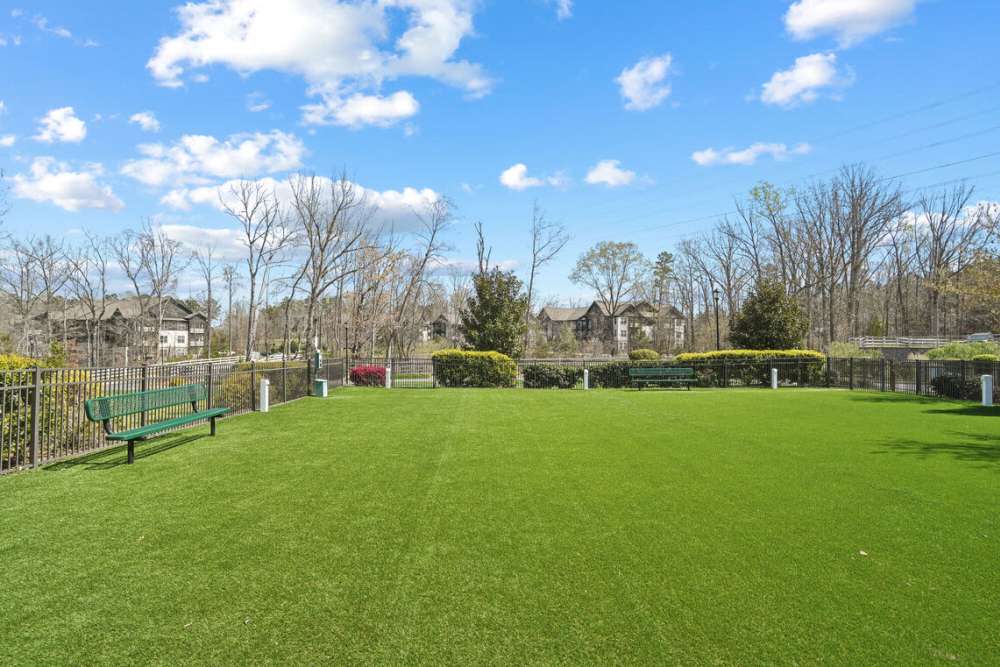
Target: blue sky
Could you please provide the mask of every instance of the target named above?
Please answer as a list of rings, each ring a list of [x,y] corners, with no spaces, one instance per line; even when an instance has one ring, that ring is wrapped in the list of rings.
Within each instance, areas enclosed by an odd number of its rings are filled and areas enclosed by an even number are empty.
[[[799,184],[848,162],[867,161],[887,176],[921,171],[902,180],[908,189],[970,176],[980,199],[1000,198],[1000,156],[969,159],[1000,151],[1000,47],[991,35],[1000,24],[1000,3],[986,0],[758,0],[751,2],[601,2],[581,0],[391,0],[361,4],[321,0],[222,0],[179,7],[178,2],[20,2],[0,4],[0,163],[13,187],[8,227],[16,233],[76,234],[82,228],[111,233],[152,217],[189,242],[233,242],[226,219],[214,204],[216,187],[238,176],[280,179],[299,169],[328,175],[345,168],[385,206],[385,215],[406,227],[409,207],[441,194],[455,200],[459,218],[449,234],[452,261],[473,259],[472,222],[482,219],[497,259],[524,264],[532,201],[566,225],[574,239],[542,278],[542,293],[570,299],[586,296],[566,278],[578,254],[600,240],[635,240],[651,256],[712,225],[714,215],[732,209],[732,200],[762,178],[782,186]]]

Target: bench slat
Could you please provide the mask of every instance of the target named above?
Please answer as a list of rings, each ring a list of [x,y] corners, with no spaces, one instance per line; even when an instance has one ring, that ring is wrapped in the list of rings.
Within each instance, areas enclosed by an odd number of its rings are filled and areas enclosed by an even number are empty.
[[[140,439],[172,428],[215,417],[221,416],[229,412],[229,408],[215,408],[208,410],[194,412],[183,416],[161,421],[126,431],[118,432],[108,435],[107,440],[127,441]]]
[[[85,410],[88,418],[92,421],[102,421],[163,408],[206,400],[207,396],[207,389],[202,384],[190,384],[171,388],[101,397],[86,401]]]

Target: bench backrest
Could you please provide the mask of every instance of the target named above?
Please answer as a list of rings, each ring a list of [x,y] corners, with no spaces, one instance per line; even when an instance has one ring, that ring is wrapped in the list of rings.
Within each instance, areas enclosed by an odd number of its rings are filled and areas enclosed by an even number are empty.
[[[85,401],[86,416],[92,421],[101,421],[178,405],[193,403],[207,399],[207,391],[203,384],[190,384],[170,388],[95,398]]]
[[[643,367],[629,368],[629,375],[633,377],[690,377],[695,375],[694,368],[675,367],[657,368]]]

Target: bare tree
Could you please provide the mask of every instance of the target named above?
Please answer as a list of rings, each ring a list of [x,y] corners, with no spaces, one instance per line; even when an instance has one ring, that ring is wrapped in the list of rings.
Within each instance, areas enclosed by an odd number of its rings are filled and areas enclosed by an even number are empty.
[[[148,250],[146,240],[144,236],[132,230],[126,230],[120,234],[110,238],[110,244],[112,253],[120,269],[129,282],[136,297],[138,308],[138,312],[135,324],[137,329],[136,333],[142,359],[146,360],[146,328],[145,323],[149,306],[149,293]]]
[[[102,345],[104,338],[103,323],[108,304],[108,273],[111,250],[107,239],[88,233],[86,245],[79,249],[70,260],[72,271],[70,277],[70,285],[73,295],[86,311],[88,316],[86,321],[88,348],[88,363],[94,367],[102,363]]]
[[[218,264],[216,255],[217,251],[214,245],[210,244],[193,252],[192,257],[206,286],[206,336],[205,341],[206,357],[211,359],[212,355],[213,322],[217,315],[214,311],[213,289],[217,278]]]
[[[68,282],[71,274],[71,267],[67,259],[63,242],[49,235],[30,241],[30,247],[35,259],[42,285],[44,308],[44,316],[46,324],[46,346],[50,346],[53,340],[52,331],[53,306],[55,298]]]
[[[915,222],[915,257],[927,291],[931,331],[932,335],[940,335],[942,327],[941,287],[953,274],[961,272],[964,263],[986,246],[987,240],[988,219],[974,211],[966,210],[973,193],[972,186],[960,185],[951,190],[933,194],[921,194],[917,207],[918,218]]]
[[[400,330],[414,319],[416,299],[426,284],[426,277],[430,266],[440,260],[446,247],[442,237],[444,232],[453,221],[453,204],[448,198],[441,197],[429,204],[423,211],[414,211],[421,225],[416,234],[418,246],[410,255],[405,274],[405,278],[400,281],[401,288],[398,292],[393,311],[393,326],[388,338],[390,352],[394,342],[398,344]]]
[[[233,265],[228,264],[223,267],[222,274],[222,278],[226,286],[227,294],[227,311],[228,339],[227,344],[229,353],[235,351],[234,342],[234,319],[233,304],[234,293],[238,283],[238,275]]]
[[[524,345],[527,350],[528,340],[527,326],[532,316],[535,293],[535,285],[538,274],[543,267],[551,262],[564,249],[570,238],[564,226],[560,223],[547,219],[545,213],[536,201],[533,205],[530,231],[531,241],[531,258],[526,292],[528,305],[526,312],[526,331]]]
[[[248,284],[248,309],[247,336],[245,350],[246,358],[251,358],[256,338],[259,305],[261,297],[262,279],[271,267],[295,240],[294,230],[287,224],[276,194],[267,190],[260,182],[245,180],[230,187],[231,204],[220,194],[220,200],[225,212],[238,223],[245,248]]]
[[[179,241],[169,238],[161,228],[155,226],[151,220],[146,220],[141,233],[143,246],[145,250],[145,259],[151,293],[156,302],[157,326],[157,333],[163,330],[164,308],[166,300],[176,288],[179,275],[187,265],[187,258],[181,254],[182,245]],[[163,347],[157,343],[158,358],[162,361]]]
[[[482,275],[488,272],[492,251],[492,247],[487,246],[483,224],[481,221],[476,221],[473,225],[477,238],[476,246],[477,252],[478,273]]]
[[[13,307],[20,323],[20,340],[17,346],[19,350],[29,355],[34,353],[31,337],[31,321],[36,306],[44,293],[41,275],[36,256],[30,244],[14,240],[4,254],[0,256],[0,284]]]
[[[345,276],[363,267],[357,263],[346,261],[354,255],[366,256],[361,252],[370,248],[367,238],[375,209],[369,202],[363,189],[342,174],[337,180],[326,182],[313,176],[297,176],[290,180],[295,223],[307,254],[299,272],[300,276],[292,281],[296,288],[302,279],[307,293],[306,345],[309,351],[314,352],[313,336],[316,327],[315,316],[317,305],[328,290]]]
[[[598,244],[582,255],[578,260],[570,278],[572,282],[588,287],[597,295],[597,299],[608,315],[609,330],[606,334],[609,341],[614,340],[614,326],[621,307],[641,286],[645,280],[648,269],[648,263],[636,244],[606,241]]]

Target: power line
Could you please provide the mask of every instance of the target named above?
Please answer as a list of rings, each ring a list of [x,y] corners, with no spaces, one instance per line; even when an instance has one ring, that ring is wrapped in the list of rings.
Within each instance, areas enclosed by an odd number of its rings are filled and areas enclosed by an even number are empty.
[[[939,99],[932,102],[826,135],[815,141],[821,142],[847,135],[866,128],[875,127],[896,120],[934,109],[990,91],[1000,88],[1000,80],[990,84]],[[1000,110],[1000,106],[995,106],[988,109],[966,114],[929,125],[909,130],[896,136],[868,143],[869,146],[884,144],[899,138],[942,127]],[[629,194],[623,194],[609,201],[610,205],[596,210],[598,214],[613,210],[622,201],[629,198]],[[908,150],[914,152],[961,140],[968,137],[960,137],[954,139]],[[695,192],[711,191],[721,185],[731,185],[744,180],[731,179],[723,184],[717,183],[711,188],[702,188]],[[839,167],[806,175],[812,177],[836,171]],[[643,202],[653,199],[661,195],[655,192],[652,196],[643,198]],[[898,156],[891,155],[866,161],[875,161]],[[704,180],[701,178],[694,178],[687,182]],[[786,167],[795,166],[790,161]],[[587,212],[592,214],[596,212],[592,209]]]
[[[895,180],[901,178],[968,163],[974,162],[992,157],[1000,156],[1000,150],[966,159],[940,164],[921,169],[876,179],[880,182]],[[730,215],[738,214],[736,209],[722,212],[668,223],[660,225],[655,225],[633,230],[633,233],[641,233],[652,230],[669,228],[691,223],[713,219],[718,219]],[[970,179],[970,178],[953,179],[944,183],[959,182]],[[936,185],[921,186],[912,190],[927,189]],[[971,178],[977,178],[986,177],[994,174],[992,172]],[[617,225],[628,220],[619,220],[610,224]]]

